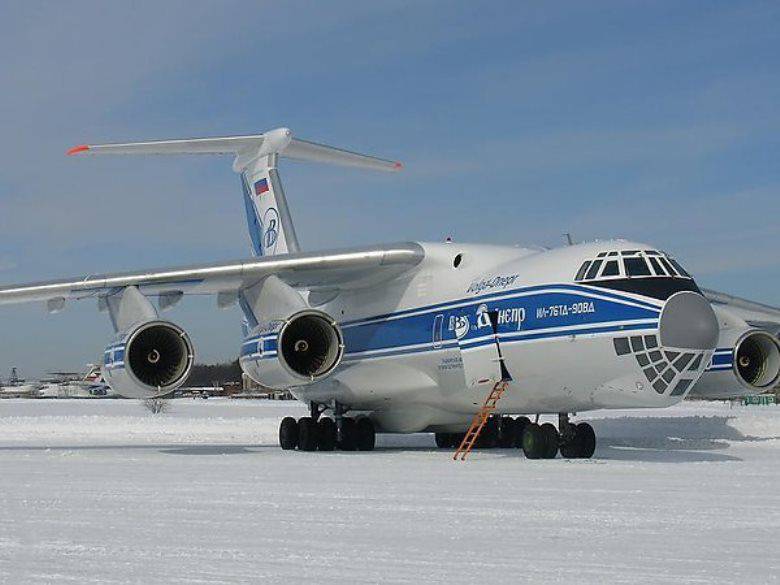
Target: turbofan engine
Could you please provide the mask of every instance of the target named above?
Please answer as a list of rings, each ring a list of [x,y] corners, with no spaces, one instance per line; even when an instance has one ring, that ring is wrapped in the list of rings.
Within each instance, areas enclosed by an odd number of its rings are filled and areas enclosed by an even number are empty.
[[[190,372],[193,364],[194,354],[192,343],[186,332],[175,324],[165,321],[151,321],[142,324],[125,333],[118,334],[116,341],[105,350],[104,357],[103,371],[106,382],[120,395],[131,398],[149,398],[167,395],[184,383]]]
[[[742,385],[751,390],[764,391],[774,387],[780,379],[780,345],[777,339],[767,332],[758,330],[754,330],[747,333],[741,337],[734,348],[733,359],[733,372]]]
[[[696,384],[691,394],[701,397],[712,398],[731,398],[762,393],[775,387],[780,381],[780,343],[772,332],[750,326],[743,320],[724,308],[714,307],[721,328],[717,347],[710,366]]]
[[[277,320],[257,328],[254,334],[247,338],[242,346],[240,363],[244,372],[257,382],[267,387],[279,389],[308,384],[326,377],[339,365],[343,356],[344,347],[342,334],[338,325],[328,314],[314,310],[303,310],[292,315],[286,319]]]

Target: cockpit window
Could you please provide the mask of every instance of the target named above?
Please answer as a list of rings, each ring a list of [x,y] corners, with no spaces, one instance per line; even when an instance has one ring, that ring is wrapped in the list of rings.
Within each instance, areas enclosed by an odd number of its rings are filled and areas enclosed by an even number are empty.
[[[641,276],[649,276],[651,273],[644,258],[640,257],[633,257],[624,259],[627,274],[632,277]]]
[[[595,278],[601,265],[603,261],[599,259],[594,261],[591,266],[586,275],[586,279],[589,280]]]
[[[648,259],[654,271],[657,276],[667,276],[667,274],[656,257],[649,257]]]
[[[617,260],[611,260],[606,263],[601,276],[605,277],[610,276],[619,276],[620,274],[619,266]]]
[[[599,252],[589,259],[585,260],[576,274],[575,281],[586,281],[606,279],[614,279],[619,281],[621,277],[636,278],[657,278],[692,279],[689,273],[675,260],[662,251],[652,250],[608,250]]]
[[[690,274],[685,270],[682,267],[675,259],[669,258],[669,260],[675,268],[679,274],[683,277],[690,278]]]
[[[667,259],[663,257],[660,258],[660,259],[663,265],[666,269],[670,276],[677,276],[677,274],[675,270]]]
[[[579,281],[583,279],[589,266],[590,266],[591,261],[585,261],[580,268],[575,278],[576,281]]]

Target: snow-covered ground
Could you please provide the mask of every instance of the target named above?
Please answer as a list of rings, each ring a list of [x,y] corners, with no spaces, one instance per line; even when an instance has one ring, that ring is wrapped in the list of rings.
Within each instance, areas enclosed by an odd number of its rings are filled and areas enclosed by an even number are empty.
[[[476,451],[465,464],[453,462],[446,452],[435,450],[430,435],[380,436],[378,450],[370,453],[306,453],[281,451],[276,444],[277,423],[283,415],[303,415],[303,407],[291,402],[208,400],[176,400],[167,414],[151,415],[138,402],[118,400],[58,401],[4,400],[0,402],[0,583],[20,583],[477,583],[775,583],[780,572],[780,407],[733,407],[722,404],[687,403],[672,409],[642,412],[600,412],[588,414],[600,439],[593,461],[527,461],[515,450]]]

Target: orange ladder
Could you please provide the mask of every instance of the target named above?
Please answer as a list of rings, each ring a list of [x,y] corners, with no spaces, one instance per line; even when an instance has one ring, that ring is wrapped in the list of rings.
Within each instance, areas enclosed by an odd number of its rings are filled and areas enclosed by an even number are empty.
[[[464,461],[476,443],[483,428],[491,415],[496,408],[497,403],[509,385],[509,380],[501,380],[496,382],[481,408],[474,416],[469,428],[454,455],[452,460],[459,460]]]

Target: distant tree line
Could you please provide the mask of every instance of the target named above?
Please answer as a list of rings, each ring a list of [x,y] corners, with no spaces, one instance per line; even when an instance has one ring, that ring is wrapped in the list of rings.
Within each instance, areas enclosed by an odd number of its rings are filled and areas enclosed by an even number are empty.
[[[233,361],[215,364],[195,364],[185,385],[192,387],[201,387],[217,385],[221,385],[232,382],[241,384],[242,372],[237,359]]]

